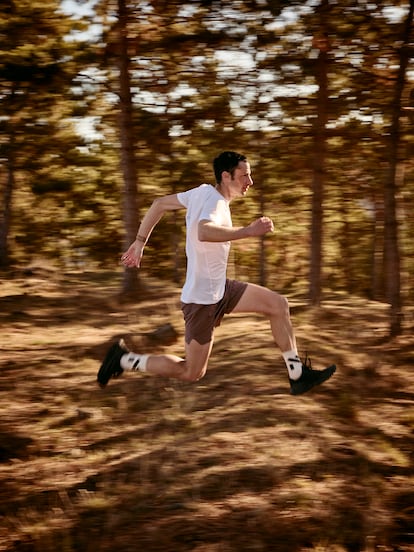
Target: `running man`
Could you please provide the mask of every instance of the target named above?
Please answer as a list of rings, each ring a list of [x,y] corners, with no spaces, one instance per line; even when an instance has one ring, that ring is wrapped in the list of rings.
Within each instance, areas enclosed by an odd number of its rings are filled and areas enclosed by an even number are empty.
[[[185,323],[185,358],[167,354],[135,353],[128,351],[122,340],[111,346],[99,370],[97,378],[99,384],[104,387],[112,377],[117,377],[124,371],[138,371],[157,376],[195,382],[205,375],[213,345],[215,327],[219,326],[224,315],[230,313],[260,313],[269,319],[273,338],[281,352],[287,368],[291,395],[301,394],[322,383],[332,376],[336,369],[334,364],[322,370],[313,370],[309,361],[300,359],[290,318],[288,301],[285,297],[267,288],[250,283],[227,279],[226,274],[230,246],[232,241],[254,236],[261,236],[274,230],[273,221],[264,215],[245,226],[233,227],[229,205],[233,199],[245,196],[253,183],[250,166],[245,156],[231,151],[225,151],[216,157],[213,163],[216,185],[204,184],[187,191],[155,199],[141,222],[136,239],[122,256],[122,262],[127,267],[139,267],[146,244],[155,226],[167,211],[186,209],[186,244],[187,266],[186,278],[181,295],[182,307]]]

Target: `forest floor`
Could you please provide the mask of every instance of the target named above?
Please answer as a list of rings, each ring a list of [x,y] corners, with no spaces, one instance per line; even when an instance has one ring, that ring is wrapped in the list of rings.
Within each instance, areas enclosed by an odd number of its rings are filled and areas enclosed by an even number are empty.
[[[46,552],[187,552],[274,551],[279,552],[414,551],[414,334],[414,309],[406,309],[404,336],[387,341],[387,306],[340,294],[329,295],[321,308],[310,308],[298,297],[291,297],[292,316],[301,352],[309,351],[316,369],[335,362],[339,370],[329,382],[301,397],[291,397],[283,360],[273,345],[267,322],[257,316],[228,316],[217,330],[215,346],[207,376],[194,385],[137,374],[124,375],[101,390],[96,383],[96,374],[108,344],[121,334],[133,348],[182,353],[182,326],[178,288],[158,282],[148,282],[144,301],[137,304],[119,302],[120,274],[107,272],[64,274],[42,268],[16,272],[0,282],[0,550]],[[180,335],[174,344],[154,343],[150,332],[170,322]]]

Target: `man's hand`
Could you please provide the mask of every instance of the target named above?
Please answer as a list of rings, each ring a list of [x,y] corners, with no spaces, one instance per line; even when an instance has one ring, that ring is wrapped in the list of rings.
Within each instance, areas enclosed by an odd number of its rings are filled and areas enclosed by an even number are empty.
[[[260,236],[265,234],[269,232],[274,232],[274,226],[272,220],[268,217],[263,216],[257,219],[247,226],[247,231],[249,236]]]
[[[135,267],[139,267],[141,262],[145,245],[142,241],[135,240],[130,246],[126,252],[121,256],[121,261],[123,265],[129,268]]]

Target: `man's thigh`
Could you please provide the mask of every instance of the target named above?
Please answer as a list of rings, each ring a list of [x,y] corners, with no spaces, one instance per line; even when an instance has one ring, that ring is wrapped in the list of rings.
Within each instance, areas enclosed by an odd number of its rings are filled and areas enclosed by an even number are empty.
[[[267,314],[272,314],[281,307],[285,300],[281,295],[265,287],[249,283],[247,287],[236,306],[231,313],[247,313],[249,312]]]

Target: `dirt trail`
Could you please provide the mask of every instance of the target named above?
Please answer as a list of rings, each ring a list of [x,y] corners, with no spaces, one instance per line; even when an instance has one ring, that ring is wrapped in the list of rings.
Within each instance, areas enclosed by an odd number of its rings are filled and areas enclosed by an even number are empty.
[[[283,361],[273,345],[266,321],[256,316],[229,316],[217,331],[214,351],[207,377],[194,385],[136,375],[121,377],[102,390],[96,386],[96,371],[108,344],[115,336],[126,335],[127,344],[139,349],[148,347],[151,332],[170,322],[180,335],[175,343],[155,345],[156,350],[182,354],[182,328],[178,289],[151,280],[145,300],[137,306],[117,301],[120,274],[106,272],[63,275],[41,268],[0,281],[0,551],[125,552],[329,551],[406,552],[414,550],[414,472],[413,468],[414,392],[414,311],[407,310],[405,335],[391,342],[385,340],[388,310],[383,304],[337,295],[328,298],[321,309],[310,309],[297,298],[291,298],[292,314],[301,351],[308,351],[316,368],[335,361],[339,371],[329,383],[303,397],[290,397]]]

